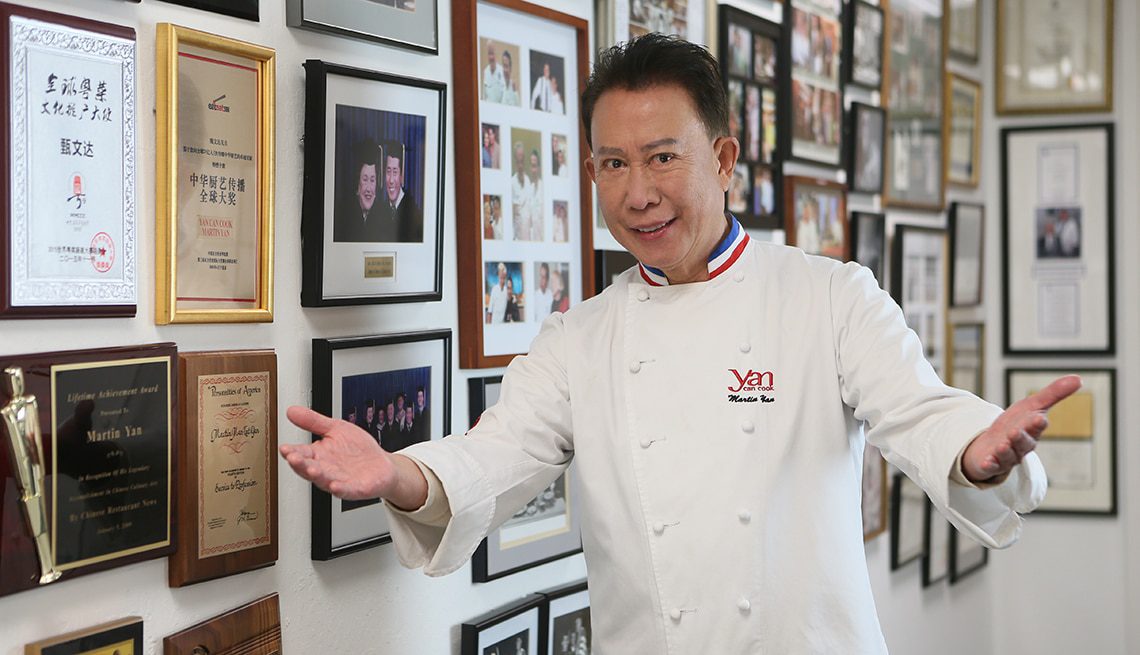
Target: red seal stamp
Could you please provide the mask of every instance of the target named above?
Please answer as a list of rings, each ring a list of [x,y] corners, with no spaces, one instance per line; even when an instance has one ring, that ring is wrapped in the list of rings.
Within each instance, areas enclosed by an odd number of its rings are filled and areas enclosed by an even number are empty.
[[[113,241],[107,233],[103,232],[99,232],[93,238],[91,244],[91,261],[93,266],[97,272],[104,273],[110,270],[114,263],[115,257],[115,246]]]

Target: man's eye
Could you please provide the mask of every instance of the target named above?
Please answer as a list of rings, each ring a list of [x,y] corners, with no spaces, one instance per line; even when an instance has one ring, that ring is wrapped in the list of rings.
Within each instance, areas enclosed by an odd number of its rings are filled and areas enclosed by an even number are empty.
[[[621,168],[623,164],[620,160],[614,159],[609,159],[602,163],[604,167],[612,169],[617,169]]]
[[[674,157],[674,155],[667,153],[662,153],[654,156],[654,160],[658,163],[664,164],[670,162]]]

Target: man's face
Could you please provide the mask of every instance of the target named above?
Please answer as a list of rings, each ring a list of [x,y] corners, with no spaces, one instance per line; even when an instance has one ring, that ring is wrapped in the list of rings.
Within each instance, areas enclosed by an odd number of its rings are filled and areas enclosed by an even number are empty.
[[[395,203],[397,197],[402,186],[401,161],[394,157],[386,157],[385,179],[388,198],[390,202]]]
[[[402,412],[405,406],[405,400],[403,396],[398,396],[396,400],[396,408],[398,412]]]
[[[551,75],[550,74],[550,67],[549,63],[544,63],[543,68],[543,75],[545,78],[550,79]]]
[[[371,210],[375,198],[376,190],[376,166],[372,164],[361,165],[358,183],[357,196],[361,210],[366,212]]]
[[[489,46],[487,52],[488,62],[490,67],[492,71],[496,69],[496,54],[495,50],[493,46]]]
[[[387,418],[389,423],[393,422],[395,415],[395,408],[393,403],[388,403],[387,408]]]
[[[539,158],[537,155],[532,153],[530,156],[530,176],[532,180],[538,180],[541,174]]]
[[[366,407],[366,420],[371,423],[374,419],[375,411],[374,407]]]
[[[417,405],[421,413],[425,405],[425,394],[423,390],[417,391],[417,395],[416,399]]]
[[[659,268],[674,282],[696,281],[707,278],[707,257],[726,232],[724,201],[740,146],[734,137],[710,139],[688,94],[676,85],[660,85],[637,91],[615,89],[604,92],[596,104],[592,121],[593,153],[585,163],[589,174],[596,184],[602,213],[613,236],[642,263]],[[673,107],[674,111],[662,112],[660,107]]]
[[[539,285],[540,289],[545,291],[548,285],[549,279],[549,271],[544,267],[540,267],[539,274]]]
[[[500,286],[504,285],[507,277],[507,273],[505,269],[501,268],[498,271],[498,281]]]
[[[512,65],[511,60],[508,56],[504,55],[503,60],[501,66],[503,72],[503,76],[507,81],[508,86],[510,86],[510,82],[511,68]]]
[[[405,422],[409,422],[413,420],[415,411],[413,405],[410,405],[405,408]]]

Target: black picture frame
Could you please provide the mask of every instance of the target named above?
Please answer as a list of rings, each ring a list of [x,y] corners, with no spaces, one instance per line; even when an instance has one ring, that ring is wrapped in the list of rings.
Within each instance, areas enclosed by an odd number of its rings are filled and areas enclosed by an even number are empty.
[[[949,290],[948,277],[948,237],[945,228],[940,228],[908,224],[896,224],[894,232],[891,255],[890,294],[906,316],[908,326],[919,336],[926,358],[940,378],[945,379],[950,366],[948,344]],[[906,262],[917,248],[919,254],[930,257],[934,242],[937,242],[936,265],[933,269],[928,264],[908,267]],[[906,280],[905,270],[917,277],[920,281],[912,284]],[[932,274],[938,279],[932,281],[925,279]]]
[[[846,39],[843,24],[843,2],[834,2],[838,12],[833,18],[823,15],[820,4],[804,0],[783,0],[783,23],[787,32],[783,41],[780,98],[783,108],[780,125],[784,127],[780,136],[782,140],[781,150],[784,161],[795,161],[833,169],[842,169],[844,165],[844,78],[841,70]],[[815,67],[810,50],[812,46],[810,33],[808,42],[802,46],[797,44],[796,12],[801,12],[835,24],[833,38],[839,40],[838,46],[830,49],[830,62],[825,54],[820,55],[821,72],[807,70]],[[813,144],[801,138],[797,144],[797,129],[816,132],[812,124],[814,116],[808,118],[808,125],[801,125],[796,110],[798,92],[819,93],[818,102],[811,100],[810,105],[822,107],[830,105],[835,114],[828,122],[825,114],[819,118],[820,128],[824,133],[824,143],[818,143],[819,134],[812,134]],[[798,51],[808,47],[807,67],[797,67],[796,62]],[[820,153],[809,152],[814,146],[824,152]],[[834,144],[826,142],[833,138]]]
[[[543,595],[536,593],[527,596],[520,600],[474,618],[461,624],[460,629],[460,655],[483,655],[492,647],[504,641],[490,636],[497,628],[499,633],[505,632],[500,626],[507,626],[508,639],[512,639],[520,634],[513,631],[522,625],[527,632],[528,647],[526,652],[542,653],[540,636],[542,631],[541,612],[545,599]]]
[[[950,577],[950,546],[951,534],[956,530],[934,507],[932,503],[927,499],[925,505],[923,523],[923,552],[921,569],[922,587],[927,588]]]
[[[472,427],[477,423],[483,412],[497,401],[499,394],[499,387],[502,383],[503,375],[468,378],[468,388],[469,394],[468,411],[469,419],[468,426]]]
[[[433,353],[426,385],[428,409],[435,418],[426,440],[440,440],[450,432],[452,331],[444,329],[368,336],[312,339],[313,372],[312,409],[327,415],[339,417],[346,412],[341,391],[349,378],[391,375],[403,381],[423,378],[423,373],[404,374],[423,367],[423,360],[405,351],[417,349],[417,344],[426,344],[418,356],[427,356],[430,346],[438,347],[438,352]],[[340,501],[340,507],[334,507],[334,496],[312,485],[311,556],[313,560],[325,561],[391,542],[391,536],[381,509],[379,499],[359,501]],[[342,535],[334,535],[338,521],[357,522],[357,529],[345,528]],[[349,362],[339,360],[337,352],[356,351]],[[375,382],[363,379],[362,384],[376,384],[376,388],[390,386],[381,378]],[[394,368],[380,370],[367,366],[372,360]],[[368,517],[344,518],[348,513],[364,510]],[[410,387],[403,390],[414,401],[415,390]],[[406,364],[419,364],[414,370]],[[313,442],[321,437],[313,434]],[[383,444],[383,437],[374,435]],[[370,348],[371,353],[361,352]]]
[[[319,2],[300,0],[285,0],[286,22],[289,26],[433,55],[437,55],[441,36],[439,29],[439,4],[446,0],[412,0],[413,10],[407,10],[408,0],[325,0]]]
[[[259,0],[163,0],[161,1],[188,7],[252,21],[259,22]]]
[[[900,472],[896,472],[893,476],[891,487],[890,506],[890,570],[894,571],[922,557],[924,552],[922,518],[913,515],[923,511],[918,503],[929,503],[920,487]]]
[[[951,585],[957,584],[964,578],[984,568],[988,563],[989,549],[968,536],[961,534],[957,529],[952,529],[950,533],[950,546],[949,581]],[[980,556],[974,561],[963,560],[961,551],[966,549],[973,551],[980,551]]]
[[[853,211],[849,220],[851,260],[870,268],[881,288],[886,289],[886,279],[888,255],[887,248],[885,215],[881,213]]]
[[[733,182],[734,186],[743,184],[745,189],[734,196],[734,189],[730,188],[726,205],[746,229],[779,229],[782,225],[782,154],[781,137],[784,131],[783,85],[781,81],[786,74],[784,61],[786,57],[783,31],[780,25],[733,6],[720,5],[718,12],[718,57],[726,91],[729,95],[730,131],[739,138],[741,147]],[[747,34],[746,63],[742,68],[739,59],[733,60],[733,34]],[[761,41],[771,44],[771,50],[757,48]],[[760,52],[771,52],[770,61]],[[736,205],[736,200],[743,200],[743,209]],[[599,289],[607,286],[598,280]]]
[[[594,652],[593,643],[592,623],[590,617],[590,603],[587,580],[583,579],[539,592],[543,599],[540,615],[541,626],[540,633],[541,648],[540,652],[555,655],[555,645],[559,635],[559,619],[568,618],[571,614],[584,615],[581,627],[576,633],[575,641],[582,638],[586,642],[584,646],[579,643],[573,643],[571,652],[580,652],[589,653]],[[563,614],[555,615],[556,609],[560,611],[570,610]],[[564,609],[562,605],[570,605]],[[585,603],[580,602],[584,597]]]
[[[843,63],[845,83],[871,90],[878,90],[882,85],[884,54],[885,15],[882,8],[861,0],[853,0],[847,4],[843,23],[845,30]],[[867,74],[857,62],[855,57],[864,50],[856,51],[856,33],[864,26],[874,33],[874,25],[866,25],[869,21],[873,22],[872,15],[878,15],[878,32],[875,36],[877,43],[878,60],[877,65],[871,64],[876,73],[873,77]],[[866,14],[860,12],[871,12]]]
[[[967,203],[955,201],[951,203],[948,215],[948,230],[950,238],[949,275],[950,290],[949,297],[950,306],[955,307],[977,306],[982,304],[984,293],[985,206],[979,203]],[[967,260],[960,262],[958,257],[970,254],[970,246],[977,257],[976,262],[972,264]],[[976,279],[974,292],[970,294],[964,279]],[[971,224],[976,214],[976,226]],[[965,270],[968,265],[972,270]]]
[[[595,273],[596,291],[599,294],[612,283],[613,278],[631,267],[636,266],[638,263],[635,257],[627,251],[596,250],[594,259],[596,269]]]
[[[436,301],[442,299],[444,198],[447,89],[445,83],[390,74],[311,59],[304,62],[306,81],[304,177],[301,224],[302,240],[302,307],[316,307]],[[347,222],[351,208],[378,221],[391,220],[389,215],[371,216],[373,206],[388,204],[381,181],[383,166],[377,165],[372,204],[366,211],[345,201],[351,198],[351,170],[363,152],[387,162],[391,151],[401,153],[401,183],[395,237]],[[362,107],[351,104],[354,92],[349,85],[356,80],[367,80],[381,95],[385,87],[407,89],[421,96],[419,107]],[[337,134],[325,134],[329,111],[336,112]],[[405,284],[396,273],[411,265],[415,284]],[[340,163],[343,174],[327,175],[327,169]],[[328,104],[333,95],[346,103]],[[424,257],[431,257],[430,268],[424,268]],[[340,88],[330,93],[330,80]],[[407,112],[424,111],[427,115]]]
[[[847,150],[847,175],[850,191],[854,193],[881,194],[883,189],[885,172],[886,109],[876,106],[852,101],[848,113],[846,142]],[[874,126],[877,122],[877,138],[876,140]]]

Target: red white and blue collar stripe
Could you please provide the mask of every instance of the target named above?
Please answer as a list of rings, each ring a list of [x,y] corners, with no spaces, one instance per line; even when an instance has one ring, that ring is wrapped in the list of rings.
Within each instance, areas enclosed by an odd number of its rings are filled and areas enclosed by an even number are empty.
[[[709,279],[713,279],[728,269],[739,259],[750,239],[748,235],[734,216],[727,214],[728,218],[731,222],[731,227],[729,232],[709,256],[708,263]],[[643,280],[651,286],[667,286],[669,283],[664,271],[639,263],[639,272]]]

